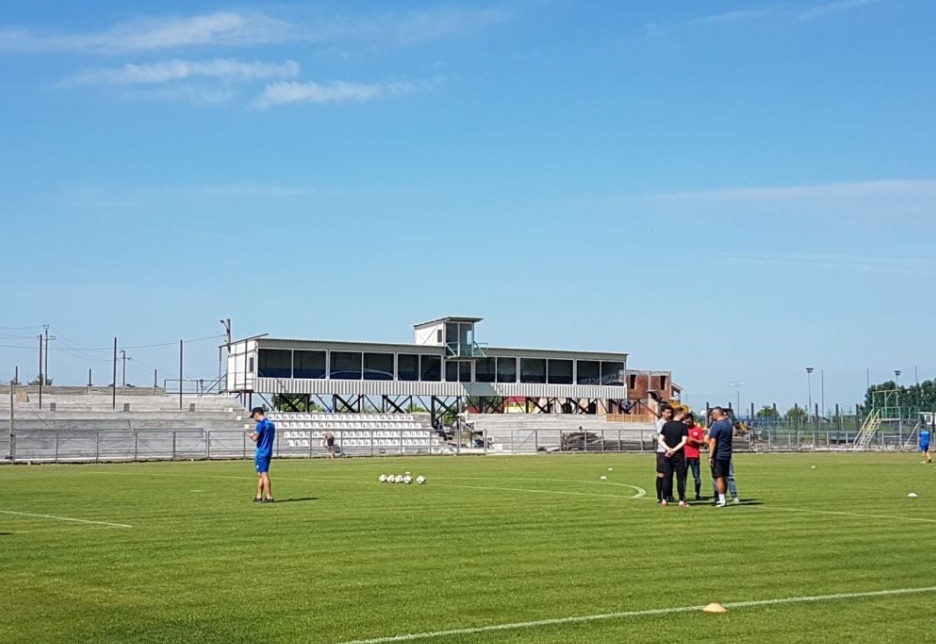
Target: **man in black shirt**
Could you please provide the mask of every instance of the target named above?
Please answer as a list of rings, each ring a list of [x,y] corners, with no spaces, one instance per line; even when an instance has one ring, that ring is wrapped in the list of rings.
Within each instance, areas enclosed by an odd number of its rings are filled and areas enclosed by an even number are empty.
[[[662,464],[664,468],[663,489],[663,502],[660,504],[666,507],[668,500],[672,498],[673,474],[676,473],[678,494],[680,507],[688,507],[685,496],[686,482],[686,461],[683,449],[688,441],[688,426],[681,422],[685,415],[683,411],[675,415],[674,420],[665,423],[659,431],[658,442],[663,452]]]

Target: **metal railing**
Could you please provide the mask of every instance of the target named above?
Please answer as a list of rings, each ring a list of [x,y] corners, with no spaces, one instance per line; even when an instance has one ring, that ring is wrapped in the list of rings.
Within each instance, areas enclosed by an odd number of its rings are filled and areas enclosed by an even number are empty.
[[[245,431],[235,430],[88,430],[33,430],[0,437],[0,462],[11,463],[36,462],[95,462],[118,461],[240,459],[252,458],[254,447]],[[513,428],[489,433],[484,431],[461,435],[450,441],[444,441],[429,430],[390,432],[383,430],[333,430],[337,454],[353,456],[379,456],[475,453],[651,453],[656,450],[656,432],[651,430],[551,430]],[[829,432],[803,431],[781,435],[751,433],[734,439],[734,449],[739,452],[852,452],[858,436],[857,432]],[[278,430],[273,455],[278,458],[312,458],[326,456],[327,449],[319,432]],[[863,448],[868,451],[891,452],[912,452],[917,448],[910,431],[885,432],[881,431]]]
[[[199,396],[219,394],[224,392],[226,384],[226,375],[221,377],[217,377],[213,379],[164,379],[164,390],[167,395],[178,395],[181,389],[181,394]]]

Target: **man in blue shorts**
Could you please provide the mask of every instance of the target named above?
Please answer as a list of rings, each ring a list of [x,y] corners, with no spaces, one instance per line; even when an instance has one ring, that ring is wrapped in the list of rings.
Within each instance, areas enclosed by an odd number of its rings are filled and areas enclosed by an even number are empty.
[[[717,494],[717,502],[715,507],[726,507],[727,480],[731,471],[732,445],[733,427],[731,421],[727,419],[727,415],[721,407],[715,407],[711,411],[713,423],[709,431],[709,461],[712,471],[712,477],[716,484]]]
[[[919,446],[924,458],[923,463],[931,463],[932,461],[929,451],[930,445],[930,431],[925,421],[924,421],[921,427],[919,435]]]
[[[274,503],[271,482],[269,476],[269,468],[272,457],[275,438],[275,425],[270,421],[266,419],[263,408],[257,407],[251,410],[251,418],[257,422],[256,428],[249,436],[252,441],[256,443],[255,467],[258,477],[257,494],[253,502],[262,503]]]

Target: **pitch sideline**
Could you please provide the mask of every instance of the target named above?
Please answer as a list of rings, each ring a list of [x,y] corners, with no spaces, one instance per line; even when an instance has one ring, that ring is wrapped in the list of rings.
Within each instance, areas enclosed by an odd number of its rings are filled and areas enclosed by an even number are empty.
[[[101,525],[112,527],[127,528],[133,528],[133,525],[90,520],[81,519],[49,515],[30,513],[2,510],[0,510],[0,513],[5,514],[22,516],[26,517],[41,518],[62,521],[86,524]]]
[[[405,634],[393,636],[345,641],[339,644],[389,644],[395,642],[405,642],[453,636],[564,625],[568,624],[665,615],[702,611],[703,605],[629,611],[520,622],[429,632]],[[810,603],[851,599],[863,599],[904,595],[931,593],[936,592],[936,586],[921,588],[911,588],[864,592],[831,594],[726,603],[725,606],[728,610],[793,604]]]

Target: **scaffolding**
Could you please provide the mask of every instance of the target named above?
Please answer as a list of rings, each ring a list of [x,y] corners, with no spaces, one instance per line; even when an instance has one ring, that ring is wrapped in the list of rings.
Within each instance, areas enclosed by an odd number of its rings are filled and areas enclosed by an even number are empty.
[[[916,445],[916,439],[922,426],[934,423],[934,413],[920,410],[918,402],[901,398],[901,390],[897,389],[872,391],[871,407],[852,445],[854,450],[869,450],[876,437],[878,444],[885,445],[895,442],[898,449],[913,449]],[[912,428],[909,435],[904,435],[905,425]]]

